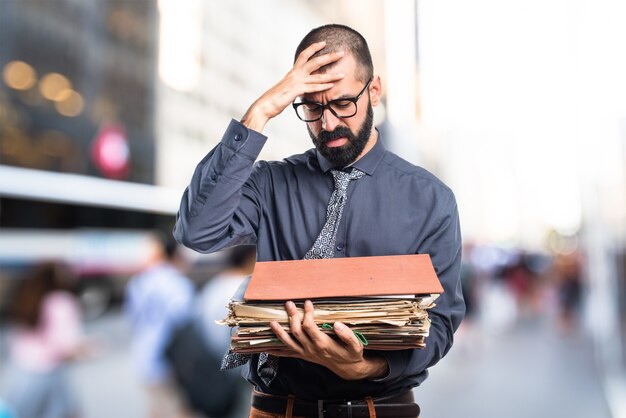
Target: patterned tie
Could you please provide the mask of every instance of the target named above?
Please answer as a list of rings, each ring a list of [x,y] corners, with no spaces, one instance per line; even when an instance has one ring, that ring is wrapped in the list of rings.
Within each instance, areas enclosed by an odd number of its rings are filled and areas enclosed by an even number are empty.
[[[305,254],[304,259],[314,259],[333,258],[334,256],[336,238],[340,221],[347,199],[347,189],[350,181],[363,177],[365,173],[353,167],[350,173],[337,170],[331,170],[334,180],[334,189],[327,207],[327,211],[326,222],[311,249]],[[259,376],[268,387],[277,374],[279,357],[273,356],[266,353],[260,353],[257,370]],[[238,367],[247,363],[252,355],[246,354],[234,353],[230,351],[223,357],[221,369],[225,370]]]
[[[355,168],[349,173],[336,170],[331,170],[334,180],[335,188],[331,196],[327,209],[327,220],[313,246],[305,255],[303,259],[314,259],[333,258],[337,233],[342,214],[347,198],[347,189],[350,181],[361,178],[365,173]]]

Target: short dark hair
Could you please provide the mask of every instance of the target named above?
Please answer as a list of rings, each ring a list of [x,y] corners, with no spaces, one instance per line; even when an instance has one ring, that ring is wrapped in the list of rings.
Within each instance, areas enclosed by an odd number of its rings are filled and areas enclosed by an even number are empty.
[[[345,50],[353,56],[357,64],[357,70],[355,76],[360,81],[367,82],[373,75],[373,63],[368,45],[364,37],[357,31],[347,26],[339,24],[328,24],[311,30],[302,40],[298,46],[295,53],[294,62],[302,51],[311,45],[318,42],[326,41],[326,45],[322,50],[317,52],[313,57],[324,54],[341,50]],[[334,63],[323,67],[319,70],[324,71],[331,67]]]
[[[178,243],[174,238],[172,233],[161,230],[155,230],[151,232],[157,244],[161,249],[166,260],[171,261],[175,259],[178,255],[180,247]]]

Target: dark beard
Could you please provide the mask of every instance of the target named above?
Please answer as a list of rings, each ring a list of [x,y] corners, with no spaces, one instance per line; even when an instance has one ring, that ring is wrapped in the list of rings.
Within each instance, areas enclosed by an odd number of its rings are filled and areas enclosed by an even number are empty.
[[[312,140],[317,150],[335,167],[344,167],[349,165],[355,161],[364,149],[368,141],[372,131],[374,114],[371,104],[369,102],[366,117],[356,136],[347,126],[339,126],[334,130],[330,132],[322,130],[318,136],[314,136],[307,124],[307,129]],[[338,147],[330,148],[325,145],[327,142],[340,137],[345,137],[349,140],[345,145]]]

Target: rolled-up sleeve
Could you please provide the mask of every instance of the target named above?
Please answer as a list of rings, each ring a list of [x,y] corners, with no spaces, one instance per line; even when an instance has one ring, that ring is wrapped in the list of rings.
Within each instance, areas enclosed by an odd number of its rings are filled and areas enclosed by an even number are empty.
[[[190,184],[182,197],[173,233],[175,238],[184,245],[197,251],[205,253],[213,252],[229,246],[254,243],[261,209],[257,187],[263,187],[258,178],[250,179],[254,163],[267,139],[264,135],[249,129],[232,119],[219,144],[197,165]]]
[[[406,377],[422,373],[428,368],[434,365],[447,354],[453,343],[453,334],[459,326],[465,314],[465,305],[461,289],[460,274],[462,247],[458,210],[453,194],[449,192],[442,213],[433,231],[422,244],[418,252],[430,254],[435,270],[444,289],[444,293],[436,300],[436,306],[429,311],[431,325],[425,348],[421,349],[382,352],[389,365],[389,372],[387,376],[377,381],[389,383],[400,381]]]

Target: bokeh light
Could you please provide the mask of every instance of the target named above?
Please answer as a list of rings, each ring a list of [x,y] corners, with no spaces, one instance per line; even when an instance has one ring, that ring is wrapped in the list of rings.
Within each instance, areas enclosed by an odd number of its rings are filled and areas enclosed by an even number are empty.
[[[82,112],[84,108],[84,99],[77,91],[67,89],[60,92],[57,97],[62,97],[63,99],[55,102],[55,107],[59,113],[65,116],[72,117],[78,116]]]
[[[67,91],[72,88],[70,81],[64,76],[58,73],[49,73],[43,76],[40,82],[39,87],[42,96],[53,101],[64,101],[68,99],[71,93],[68,95]]]
[[[36,82],[36,73],[33,67],[22,61],[12,61],[5,65],[3,72],[3,79],[6,85],[17,90],[29,90]]]

